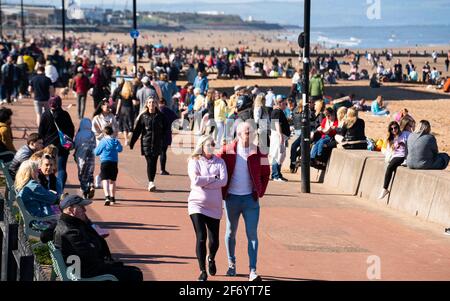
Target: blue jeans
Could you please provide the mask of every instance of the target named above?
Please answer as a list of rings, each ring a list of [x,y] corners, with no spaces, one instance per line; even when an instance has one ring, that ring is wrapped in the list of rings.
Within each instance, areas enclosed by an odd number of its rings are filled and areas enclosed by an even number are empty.
[[[376,112],[372,112],[373,115],[377,116],[381,116],[388,115],[389,113],[389,111],[387,110],[383,110]]]
[[[235,251],[236,241],[236,236],[240,215],[243,215],[248,243],[249,268],[256,270],[258,243],[257,230],[259,218],[260,207],[258,201],[255,201],[252,195],[241,195],[243,196],[229,194],[225,201],[225,211],[227,220],[226,227],[225,242],[227,253],[229,263],[236,263]]]
[[[67,178],[67,174],[66,170],[68,158],[69,154],[63,153],[58,155],[58,163],[57,161],[58,168],[57,177],[60,181],[62,183],[63,189],[64,190]]]
[[[297,160],[297,155],[301,150],[301,146],[302,138],[300,134],[297,139],[293,142],[291,146],[290,159],[290,163],[294,165]]]
[[[273,179],[277,179],[282,178],[281,167],[281,165],[276,163],[273,163],[272,166],[272,171],[271,178]]]
[[[328,135],[323,138],[322,138],[318,141],[316,143],[313,147],[311,151],[311,160],[315,159],[316,157],[321,155],[325,144],[329,143],[331,140],[331,139]]]

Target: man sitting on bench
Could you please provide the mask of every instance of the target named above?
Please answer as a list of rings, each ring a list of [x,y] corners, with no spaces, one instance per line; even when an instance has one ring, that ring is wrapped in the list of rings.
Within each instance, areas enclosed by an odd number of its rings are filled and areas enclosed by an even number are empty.
[[[143,281],[143,274],[139,268],[132,266],[126,266],[121,262],[113,260],[108,246],[106,241],[94,228],[86,215],[86,206],[93,202],[90,200],[84,199],[76,195],[67,195],[60,204],[62,212],[54,232],[54,243],[56,248],[60,249],[65,262],[69,256],[74,255],[80,257],[81,269],[81,278],[89,278],[105,274],[109,274],[113,275],[120,281]]]

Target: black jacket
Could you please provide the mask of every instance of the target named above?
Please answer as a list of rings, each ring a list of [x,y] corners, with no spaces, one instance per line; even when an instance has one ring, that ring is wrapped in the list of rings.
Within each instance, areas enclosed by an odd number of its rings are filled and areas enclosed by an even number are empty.
[[[167,118],[158,110],[154,114],[150,114],[148,111],[142,114],[139,118],[133,131],[133,134],[130,143],[130,147],[132,150],[139,137],[141,137],[141,155],[146,156],[159,155],[161,152],[164,139],[168,124]]]
[[[54,123],[54,119],[61,131],[72,139],[73,139],[75,130],[74,125],[68,112],[63,110],[60,108],[53,112],[53,116],[50,111],[46,111],[42,116],[38,132],[43,138],[44,146],[47,146],[51,144],[55,145],[58,148],[59,154],[68,154],[68,151],[61,146],[57,129]]]
[[[54,231],[54,243],[56,248],[60,249],[65,262],[69,256],[74,255],[78,256],[80,258],[81,268],[81,277],[93,277],[101,274],[106,265],[112,264],[112,260],[110,251],[105,239],[100,236],[92,227],[90,222],[85,222],[77,218],[62,213]]]

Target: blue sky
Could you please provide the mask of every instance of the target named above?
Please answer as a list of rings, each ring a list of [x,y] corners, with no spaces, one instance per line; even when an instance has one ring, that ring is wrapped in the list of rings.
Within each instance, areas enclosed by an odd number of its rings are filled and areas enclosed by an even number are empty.
[[[450,0],[312,0],[312,26],[372,26],[395,25],[450,25]],[[251,16],[255,19],[284,24],[300,25],[303,15],[303,0],[137,0],[138,10],[161,10],[175,12],[190,12],[210,10],[224,11],[226,13],[238,14],[244,18]],[[112,7],[119,10],[132,9],[132,0],[79,0],[82,6],[91,6]],[[366,1],[380,1],[381,16],[379,20],[369,20],[366,13],[369,6]],[[61,2],[57,0],[24,0],[24,3],[57,5]],[[18,3],[20,0],[2,0],[3,3]]]

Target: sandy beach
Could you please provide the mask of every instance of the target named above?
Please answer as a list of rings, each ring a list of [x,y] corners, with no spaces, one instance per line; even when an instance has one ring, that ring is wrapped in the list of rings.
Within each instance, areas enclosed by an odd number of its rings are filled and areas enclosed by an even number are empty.
[[[416,120],[426,119],[431,122],[433,132],[437,139],[440,151],[450,152],[450,116],[447,111],[450,104],[450,94],[442,92],[422,84],[386,83],[379,89],[370,89],[368,81],[338,81],[337,85],[326,86],[325,94],[334,98],[340,93],[348,94],[355,94],[357,99],[364,98],[370,103],[378,94],[384,97],[390,111],[395,113],[406,107]],[[232,49],[244,47],[251,50],[272,49],[289,52],[293,49],[298,53],[299,48],[295,43],[275,38],[283,35],[283,32],[271,31],[195,31],[163,33],[159,32],[143,31],[138,41],[139,44],[148,43],[161,43],[165,45],[192,47],[196,46],[206,49],[213,47],[225,47]],[[263,88],[273,87],[276,93],[287,94],[292,80],[284,78],[254,78],[243,80],[230,80],[216,79],[216,74],[209,74],[210,88],[224,89],[231,91],[235,85],[258,85]],[[361,117],[366,120],[366,135],[371,138],[385,138],[389,117],[375,117],[368,113],[362,113]],[[128,34],[120,33],[80,33],[75,35],[87,41],[95,41],[99,44],[109,42],[112,38],[121,43],[130,44],[132,40]],[[438,58],[437,64],[433,64],[431,55],[426,57],[410,57],[420,74],[425,61],[429,61],[432,67],[436,66],[443,76],[450,76],[450,72],[445,72],[444,60],[443,56]],[[450,50],[450,44],[433,48],[417,47],[405,48],[393,48],[394,53],[400,52],[405,53],[409,50],[412,54],[417,51],[430,53],[434,50],[446,53]],[[360,69],[367,69],[370,73],[372,69],[363,56],[360,65]],[[396,57],[389,63],[382,59],[386,68],[396,63]],[[295,67],[300,67],[298,57],[292,57]],[[399,57],[403,67],[407,62],[409,57]],[[351,66],[341,64],[341,70],[348,72]],[[339,62],[350,62],[352,58],[338,58]],[[148,62],[139,62],[144,68],[148,68]],[[261,61],[259,57],[251,57],[250,61]],[[129,71],[131,69],[129,64],[123,62],[122,66],[127,66]],[[331,53],[331,49],[319,50]],[[182,85],[186,82],[180,81],[176,85]],[[282,57],[281,61],[287,60],[289,57]],[[359,49],[362,54],[366,50]],[[250,68],[247,74],[251,74]],[[381,52],[382,48],[376,51]]]

